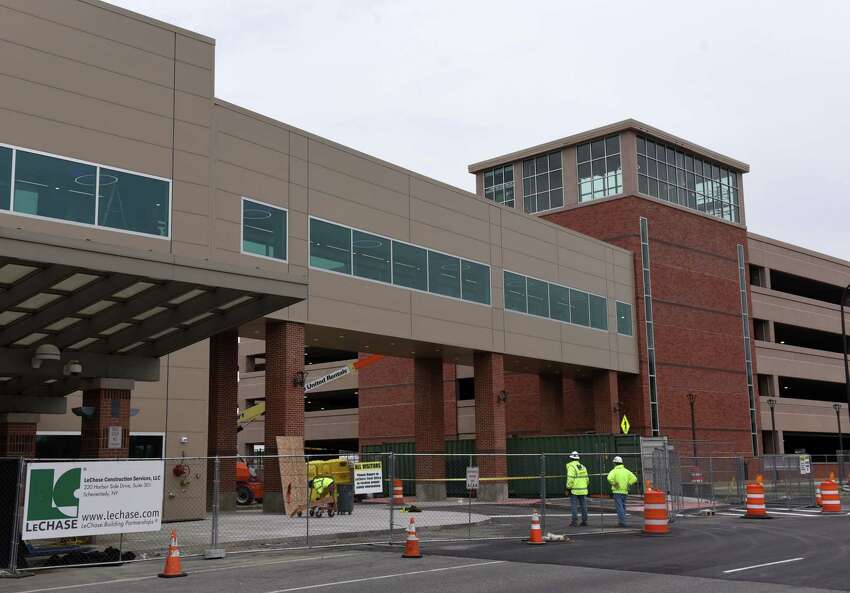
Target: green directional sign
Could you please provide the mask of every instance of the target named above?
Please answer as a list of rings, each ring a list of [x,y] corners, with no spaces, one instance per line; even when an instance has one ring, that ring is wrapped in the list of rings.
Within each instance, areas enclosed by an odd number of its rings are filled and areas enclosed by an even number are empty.
[[[627,416],[623,415],[620,425],[623,434],[628,434],[630,429],[630,424],[628,420]]]

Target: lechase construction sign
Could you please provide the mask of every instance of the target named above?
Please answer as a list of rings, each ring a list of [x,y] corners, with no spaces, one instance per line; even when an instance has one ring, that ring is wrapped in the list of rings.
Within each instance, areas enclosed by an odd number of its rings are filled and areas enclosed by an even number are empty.
[[[28,465],[22,538],[27,540],[98,534],[156,531],[161,528],[162,492],[164,463],[160,460],[147,461],[34,463]]]

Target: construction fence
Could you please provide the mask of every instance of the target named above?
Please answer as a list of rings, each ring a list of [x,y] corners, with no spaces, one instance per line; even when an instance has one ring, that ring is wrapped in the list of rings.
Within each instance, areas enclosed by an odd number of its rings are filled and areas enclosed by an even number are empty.
[[[11,509],[7,526],[0,529],[0,562],[11,570],[126,562],[165,558],[172,530],[176,532],[182,556],[219,557],[223,554],[324,547],[399,544],[413,518],[421,541],[528,538],[530,511],[537,509],[544,532],[564,533],[572,518],[572,500],[566,491],[565,468],[572,448],[547,452],[552,441],[528,439],[522,447],[544,450],[494,454],[475,453],[473,441],[456,441],[445,454],[416,454],[397,444],[334,460],[309,455],[156,459],[165,475],[145,492],[146,500],[161,504],[161,521],[149,532],[128,528],[118,533],[36,539],[20,536],[25,525],[24,498],[34,500],[26,482],[27,468],[45,460],[0,459],[0,508]],[[792,507],[814,505],[815,475],[801,473],[799,456],[743,457],[684,457],[660,438],[607,443],[615,450],[588,452],[576,447],[589,474],[588,529],[605,531],[618,526],[607,476],[617,455],[639,480],[630,492],[627,509],[632,527],[641,527],[642,496],[646,484],[667,492],[671,521],[687,512],[743,503],[747,481],[763,480],[768,503]],[[263,473],[285,464],[307,465],[308,484],[276,493],[263,491]],[[127,475],[151,460],[66,460],[70,467],[83,465],[82,488],[101,463],[116,464]],[[48,508],[71,514],[60,499],[60,481],[49,478]],[[361,468],[373,468],[367,493],[363,487]],[[231,476],[235,466],[236,484],[222,487],[224,475]]]

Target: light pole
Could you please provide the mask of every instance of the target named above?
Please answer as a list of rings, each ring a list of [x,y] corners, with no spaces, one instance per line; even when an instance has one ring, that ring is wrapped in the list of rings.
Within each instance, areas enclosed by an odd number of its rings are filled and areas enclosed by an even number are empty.
[[[775,422],[775,407],[777,403],[777,400],[773,398],[768,398],[767,403],[770,409],[771,419],[771,427],[773,447],[773,454],[778,456],[778,445],[776,429]]]
[[[695,405],[696,395],[693,393],[688,393],[687,396],[690,405],[691,423],[691,427],[693,450],[693,455],[696,460],[697,454],[696,434],[695,419]]]
[[[840,419],[841,405],[840,403],[834,403],[833,408],[836,414],[837,425],[839,440],[839,447],[837,457],[839,476],[839,482],[842,483],[844,477],[842,453],[844,449],[843,444],[843,437]]]
[[[845,399],[848,404],[848,414],[850,414],[850,366],[848,363],[848,351],[847,338],[845,324],[845,304],[847,301],[848,293],[850,293],[850,284],[848,284],[843,291],[840,303],[841,324],[843,353],[844,359],[845,381]],[[842,466],[840,462],[838,466]]]

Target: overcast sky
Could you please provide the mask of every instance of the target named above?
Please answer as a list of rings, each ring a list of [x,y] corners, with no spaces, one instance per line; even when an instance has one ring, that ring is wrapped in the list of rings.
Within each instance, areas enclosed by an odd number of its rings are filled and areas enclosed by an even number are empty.
[[[850,2],[726,1],[695,2],[630,0],[604,1],[326,0],[110,0],[121,6],[216,38],[216,96],[456,186],[474,190],[474,178],[465,171],[468,163],[631,117],[752,165],[744,179],[749,230],[850,259],[850,169],[844,141],[850,137],[850,39],[845,30],[850,18]]]

